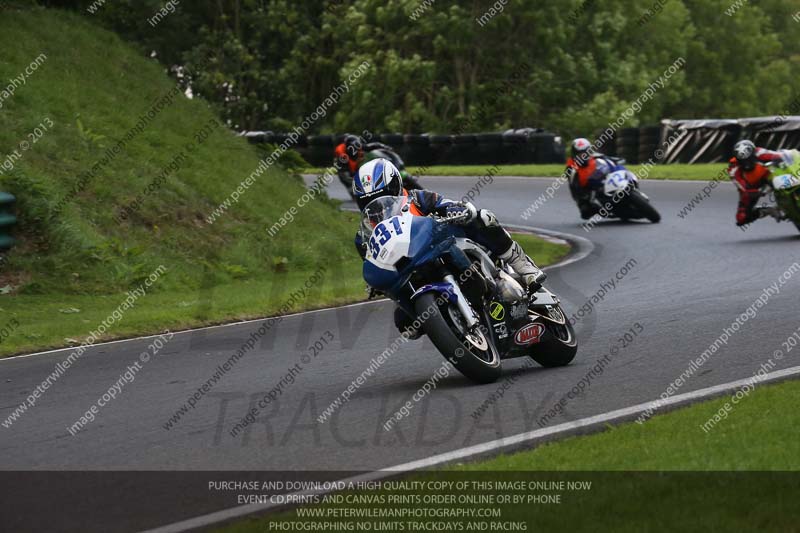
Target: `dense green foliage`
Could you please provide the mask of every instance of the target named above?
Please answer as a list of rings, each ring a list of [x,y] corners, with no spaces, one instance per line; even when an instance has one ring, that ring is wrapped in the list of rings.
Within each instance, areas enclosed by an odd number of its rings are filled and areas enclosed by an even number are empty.
[[[192,82],[194,89],[216,104],[235,128],[286,130],[300,122],[364,60],[373,65],[329,115],[315,124],[311,132],[362,131],[474,131],[534,125],[568,134],[597,130],[619,115],[680,56],[687,64],[627,125],[649,124],[665,118],[731,117],[783,113],[800,88],[796,74],[800,61],[795,13],[800,12],[799,0],[769,0],[737,4],[729,0],[565,0],[560,2],[508,0],[503,3],[444,0],[333,0],[326,2],[278,0],[185,1],[153,28],[147,21],[165,4],[160,0],[114,0],[101,5],[94,16],[87,11],[93,0],[50,0],[44,3],[71,6],[140,44],[144,53],[155,52],[165,65],[205,64]],[[503,10],[490,18],[494,5]]]

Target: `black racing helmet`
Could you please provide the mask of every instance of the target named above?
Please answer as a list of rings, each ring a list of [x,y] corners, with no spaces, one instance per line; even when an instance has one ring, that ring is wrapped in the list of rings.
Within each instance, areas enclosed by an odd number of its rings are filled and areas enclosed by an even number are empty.
[[[362,152],[364,144],[362,139],[359,136],[351,134],[345,134],[343,140],[345,146],[346,152],[351,159],[358,159],[361,152]]]

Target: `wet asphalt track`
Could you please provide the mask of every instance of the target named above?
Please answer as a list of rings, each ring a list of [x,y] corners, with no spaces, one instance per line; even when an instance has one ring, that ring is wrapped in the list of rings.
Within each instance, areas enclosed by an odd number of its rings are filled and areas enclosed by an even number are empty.
[[[561,297],[570,316],[628,263],[628,272],[576,326],[581,348],[573,365],[558,370],[534,366],[518,375],[509,390],[476,421],[471,415],[502,384],[476,386],[455,373],[446,378],[390,432],[383,431],[382,423],[420,388],[444,362],[427,340],[403,345],[327,423],[317,424],[316,418],[396,337],[388,301],[288,317],[276,326],[169,431],[162,425],[261,324],[256,322],[176,335],[140,372],[85,430],[71,437],[66,429],[133,364],[151,341],[144,339],[93,347],[10,429],[0,427],[0,467],[4,470],[369,470],[387,467],[540,427],[537,421],[585,376],[601,357],[618,348],[609,365],[547,425],[594,415],[654,399],[743,312],[800,257],[800,233],[791,224],[762,220],[744,233],[733,225],[736,192],[725,182],[683,220],[676,214],[705,185],[701,182],[647,182],[642,185],[664,217],[660,224],[604,222],[587,234],[565,187],[526,221],[521,214],[552,183],[550,179],[495,178],[473,202],[494,211],[505,224],[536,226],[589,238],[596,247],[587,259],[550,272],[548,286]],[[798,326],[798,274],[679,390],[685,392],[751,376]],[[223,503],[188,502],[155,481],[144,499],[160,500],[148,513],[102,507],[98,514],[112,517],[99,529],[124,531],[159,525],[219,508]],[[64,351],[0,362],[0,419],[4,419],[70,352]],[[235,438],[228,433],[243,415],[298,362],[303,369],[257,421]],[[96,514],[90,495],[99,491],[112,496],[118,485],[103,485],[96,477],[75,480],[76,505]],[[480,178],[423,178],[423,184],[452,198],[461,198]],[[329,331],[335,339],[307,364],[301,361],[307,347]],[[643,331],[624,349],[617,340],[633,327]],[[504,362],[507,375],[527,365],[523,359]],[[797,357],[786,357],[774,369],[797,365]],[[343,187],[334,182],[330,195],[345,198]],[[11,514],[22,517],[24,507]]]

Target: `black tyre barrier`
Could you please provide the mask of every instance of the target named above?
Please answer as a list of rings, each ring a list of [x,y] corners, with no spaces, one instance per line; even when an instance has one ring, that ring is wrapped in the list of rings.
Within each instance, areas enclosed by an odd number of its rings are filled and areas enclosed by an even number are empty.
[[[473,164],[480,164],[482,161],[480,154],[478,152],[478,144],[476,135],[472,134],[453,135],[453,147],[449,154],[447,164],[464,164],[468,165]]]
[[[534,128],[528,127],[526,128],[521,128],[512,130],[508,130],[504,133],[515,133],[519,134],[524,135],[528,137],[534,134],[542,133],[546,133],[545,129],[539,128]]]
[[[528,147],[527,142],[528,136],[520,133],[514,133],[512,129],[511,132],[505,132],[502,137],[502,162],[513,164],[523,164],[527,162],[531,159],[531,153]]]
[[[331,164],[334,158],[334,135],[313,135],[308,137],[308,146],[305,150],[304,159],[313,166],[327,166]]]
[[[285,141],[289,139],[288,134],[282,133],[275,133],[272,138],[274,144],[281,144],[285,142]]]
[[[334,148],[334,135],[313,135],[308,137],[308,142],[309,146],[323,146],[329,148]]]
[[[618,139],[616,135],[613,135],[605,141],[602,147],[600,147],[599,151],[607,155],[615,157],[621,157],[619,150],[618,143]]]
[[[391,147],[410,166],[421,166],[449,164],[454,165],[483,165],[506,164],[563,163],[565,159],[565,148],[561,138],[540,128],[522,128],[498,132],[470,133],[459,135],[400,134],[396,133],[372,134],[364,140],[368,142],[381,142]],[[330,166],[334,157],[334,147],[343,141],[344,134],[300,136],[290,143],[290,147],[298,152],[312,166]],[[242,132],[251,143],[270,143],[279,145],[290,140],[289,134],[266,131]]]
[[[639,128],[639,139],[638,160],[641,164],[650,161],[655,161],[656,158],[655,153],[660,147],[661,133],[661,126],[648,126]]]
[[[620,131],[616,141],[617,156],[624,158],[629,164],[637,164],[639,161],[639,132],[638,128],[625,128]]]
[[[13,212],[16,200],[14,196],[8,193],[0,192],[0,250],[8,250],[15,244],[15,240],[11,235],[11,231],[16,224],[17,220]]]
[[[478,144],[477,155],[480,159],[480,162],[484,164],[498,164],[507,163],[503,149],[503,133],[480,133],[475,136]]]
[[[426,135],[408,134],[403,136],[403,148],[401,155],[406,165],[415,166],[426,166],[432,164],[433,160],[433,153],[430,142],[430,137]]]
[[[662,163],[713,163],[726,161],[731,157],[733,146],[742,136],[742,124],[748,120],[717,119],[713,120],[662,120],[662,139],[677,138],[667,149]]]
[[[565,151],[562,140],[553,134],[549,133],[536,133],[529,136],[528,144],[532,146],[534,151],[533,159],[530,163],[542,164],[565,163]]]
[[[445,162],[449,160],[450,155],[453,145],[453,135],[430,135],[431,163],[434,164],[445,164]]]
[[[396,150],[399,150],[404,143],[403,136],[402,134],[392,133],[384,133],[379,136],[381,142],[387,145],[392,147]]]

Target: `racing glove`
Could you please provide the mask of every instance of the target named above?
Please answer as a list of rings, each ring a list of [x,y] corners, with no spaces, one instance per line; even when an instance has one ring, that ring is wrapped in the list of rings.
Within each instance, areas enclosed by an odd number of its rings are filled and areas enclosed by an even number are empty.
[[[459,225],[468,225],[476,219],[477,215],[477,210],[474,205],[469,202],[454,202],[445,206],[444,206],[442,215],[446,218],[453,219],[453,223]]]

